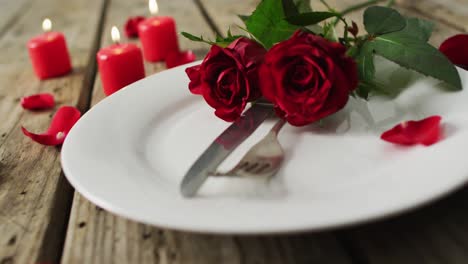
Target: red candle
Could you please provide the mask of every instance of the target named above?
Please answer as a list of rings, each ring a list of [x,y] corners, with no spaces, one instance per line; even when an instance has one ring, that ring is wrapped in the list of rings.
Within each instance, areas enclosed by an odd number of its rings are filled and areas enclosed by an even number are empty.
[[[177,52],[179,49],[175,22],[173,18],[165,16],[166,17],[161,16],[157,17],[152,17],[145,20],[138,25],[138,33],[143,49],[144,56],[147,61],[153,62],[165,60],[166,56],[172,52]],[[150,10],[153,15],[158,12],[158,8],[156,0],[149,0],[149,6]]]
[[[39,79],[44,79],[63,75],[71,71],[71,63],[64,35],[58,32],[50,32],[52,25],[50,19],[44,19],[42,26],[45,33],[42,34],[29,40],[28,45],[30,58],[35,72]]]
[[[118,29],[114,26],[112,29],[112,38],[116,43],[108,47],[101,49],[97,54],[97,58],[100,75],[103,88],[105,94],[109,95],[132,83],[145,77],[144,67],[141,50],[135,44],[119,44],[120,35]]]

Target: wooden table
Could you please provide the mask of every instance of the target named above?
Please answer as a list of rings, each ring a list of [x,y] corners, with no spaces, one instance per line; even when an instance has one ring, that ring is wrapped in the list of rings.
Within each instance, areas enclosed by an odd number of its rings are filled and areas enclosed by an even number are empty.
[[[18,103],[22,96],[39,92],[53,92],[61,105],[75,105],[84,112],[104,98],[95,60],[97,49],[110,43],[110,27],[115,24],[121,27],[128,16],[147,14],[146,1],[110,0],[0,0],[0,264],[21,263],[259,263],[358,263],[367,264],[408,263],[468,263],[468,189],[462,189],[442,200],[407,214],[382,221],[353,227],[314,233],[271,236],[225,236],[194,234],[156,228],[121,218],[94,205],[73,190],[64,177],[60,167],[59,148],[40,146],[21,134],[20,125],[35,131],[41,131],[46,128],[52,116],[50,112],[35,113],[22,110]],[[235,14],[249,14],[259,0],[159,0],[161,13],[176,17],[178,29],[211,37],[214,32],[221,33],[233,23],[240,23]],[[55,28],[65,33],[73,60],[74,72],[67,76],[41,82],[34,76],[25,47],[27,40],[40,32],[40,23],[44,17],[52,17]],[[468,0],[396,0],[396,7],[407,15],[422,17],[436,22],[437,26],[431,42],[438,46],[446,37],[468,30]],[[194,50],[200,59],[207,51],[208,46],[181,39],[182,48]],[[329,0],[331,5],[341,9],[356,1],[350,0]],[[161,63],[146,65],[147,75],[165,69]],[[350,14],[357,23],[362,22],[360,11]],[[323,9],[317,1],[312,1],[316,9]]]

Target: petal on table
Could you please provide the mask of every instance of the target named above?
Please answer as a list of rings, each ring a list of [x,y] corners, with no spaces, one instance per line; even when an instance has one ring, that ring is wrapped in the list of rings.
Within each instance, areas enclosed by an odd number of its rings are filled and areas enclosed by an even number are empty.
[[[173,52],[167,55],[166,60],[166,66],[167,68],[171,68],[179,66],[185,64],[190,63],[196,60],[196,58],[195,54],[191,51],[187,51],[183,52]]]
[[[141,16],[134,16],[136,17],[132,17],[128,18],[124,26],[125,33],[128,38],[137,38],[138,36],[138,26],[144,19],[145,21],[145,17]]]
[[[444,53],[449,60],[454,64],[458,65],[468,71],[468,34],[459,34],[449,38],[442,43],[439,49],[442,53]]]
[[[32,133],[27,130],[23,127],[22,128],[23,133],[34,141],[44,145],[51,145],[49,146],[61,145],[64,141],[67,135],[73,126],[79,119],[81,115],[80,111],[74,107],[68,106],[64,106],[59,108],[55,115],[53,116],[52,121],[49,127],[45,133],[39,134]]]
[[[33,110],[41,110],[53,108],[55,106],[55,102],[54,97],[52,94],[48,93],[41,93],[43,94],[38,94],[27,96],[21,98],[21,105],[24,109]]]
[[[441,136],[441,130],[440,123],[442,118],[439,116],[432,116],[419,121],[405,121],[397,125],[391,129],[385,132],[381,135],[381,139],[395,144],[404,145],[409,145],[422,144],[428,146],[433,144],[440,140]]]

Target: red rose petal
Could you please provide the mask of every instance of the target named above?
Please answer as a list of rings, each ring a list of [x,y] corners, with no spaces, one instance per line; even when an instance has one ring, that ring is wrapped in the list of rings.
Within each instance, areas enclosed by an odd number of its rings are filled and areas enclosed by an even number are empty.
[[[52,94],[48,93],[41,93],[43,94],[39,94],[28,96],[21,98],[21,105],[24,109],[33,110],[41,110],[53,108],[55,105],[54,97]]]
[[[145,17],[141,16],[135,16],[137,17],[132,17],[128,18],[124,26],[125,34],[128,38],[134,38],[138,37],[138,26],[144,19],[145,21]]]
[[[201,86],[201,80],[200,65],[196,65],[188,68],[187,67],[185,71],[190,80],[189,86],[189,90],[193,93],[202,95],[203,94],[203,90]]]
[[[442,43],[439,49],[452,63],[458,65],[468,71],[468,34],[460,34],[449,38]]]
[[[395,144],[406,145],[422,144],[428,146],[433,144],[437,142],[441,137],[441,132],[440,123],[442,118],[439,116],[432,116],[419,121],[406,121],[401,123],[397,125],[391,129],[385,132],[381,135],[381,139]]]
[[[21,128],[24,134],[40,144],[53,146],[57,145],[61,145],[64,141],[66,136],[69,132],[73,126],[79,119],[81,115],[80,111],[74,107],[68,106],[60,107],[53,117],[50,126],[45,133],[39,134],[35,134],[30,132],[23,127]]]
[[[191,51],[186,51],[184,52],[173,52],[167,55],[166,60],[165,58],[166,66],[167,68],[171,68],[179,66],[185,64],[190,63],[196,60],[196,58],[195,54]]]

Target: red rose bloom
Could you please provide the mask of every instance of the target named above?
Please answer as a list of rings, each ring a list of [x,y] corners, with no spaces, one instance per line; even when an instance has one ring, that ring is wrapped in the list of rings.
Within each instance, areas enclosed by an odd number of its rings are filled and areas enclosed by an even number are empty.
[[[279,113],[291,124],[297,126],[306,125],[332,114],[343,108],[346,104],[350,94],[356,87],[358,83],[358,76],[356,62],[345,55],[346,49],[343,45],[328,41],[320,36],[298,31],[288,40],[277,44],[269,50],[259,71],[260,85],[264,97],[274,103]]]
[[[258,68],[266,52],[266,50],[258,43],[246,38],[239,38],[224,49],[214,44],[201,65],[194,66],[186,69],[186,72],[190,80],[189,88],[192,93],[202,95],[208,104],[215,109],[215,115],[226,121],[231,122],[239,118],[248,102],[258,99],[261,95],[258,83]]]

